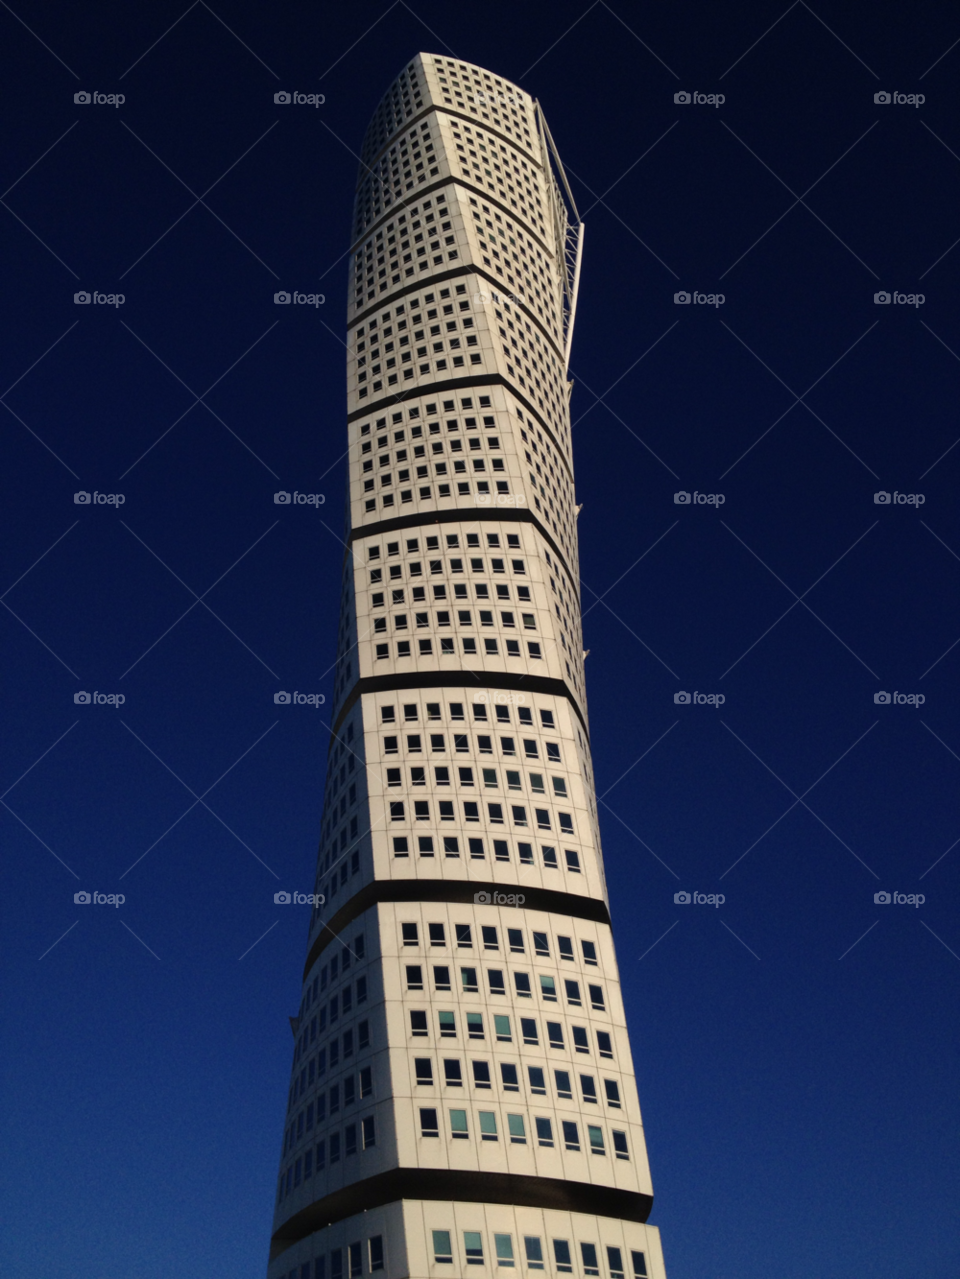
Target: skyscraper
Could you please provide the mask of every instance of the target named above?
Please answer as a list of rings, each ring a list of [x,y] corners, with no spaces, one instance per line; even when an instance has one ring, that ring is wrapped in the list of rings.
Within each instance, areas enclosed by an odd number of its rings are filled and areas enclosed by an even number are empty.
[[[382,1270],[386,1279],[509,1270],[602,1279],[665,1279],[658,1231],[646,1225],[652,1194],[603,873],[586,712],[567,372],[584,233],[543,113],[528,94],[479,67],[422,53],[406,67],[383,98],[366,133],[356,196],[348,306],[349,494],[333,722],[316,887],[327,899],[311,920],[281,1160],[268,1279],[355,1279]]]

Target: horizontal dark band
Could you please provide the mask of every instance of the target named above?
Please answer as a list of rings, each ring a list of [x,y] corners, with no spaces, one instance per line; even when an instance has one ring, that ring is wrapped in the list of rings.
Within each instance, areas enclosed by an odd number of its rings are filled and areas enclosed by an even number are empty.
[[[419,689],[457,687],[469,688],[472,682],[479,693],[488,688],[529,692],[566,698],[577,716],[588,738],[589,732],[583,712],[565,681],[542,676],[516,675],[507,672],[461,671],[418,672],[368,677],[357,680],[338,712],[331,732],[336,736],[346,715],[362,695],[388,691],[413,691]]]
[[[285,1222],[272,1236],[270,1259],[275,1259],[287,1249],[317,1231],[368,1209],[403,1200],[429,1200],[512,1205],[580,1213],[640,1223],[647,1222],[652,1205],[652,1196],[608,1186],[564,1180],[499,1173],[443,1169],[398,1168],[355,1183],[316,1201]]]
[[[566,917],[584,919],[610,926],[611,922],[606,904],[603,900],[556,890],[512,884],[490,883],[472,880],[415,879],[376,880],[366,885],[352,897],[324,924],[311,945],[303,971],[304,981],[324,949],[341,935],[344,928],[365,911],[380,903],[421,902],[441,902],[473,905],[477,892],[512,895],[522,893],[525,902],[517,909],[541,911]]]
[[[543,524],[529,508],[503,507],[483,507],[479,508],[459,507],[450,510],[414,513],[359,526],[351,530],[348,535],[348,545],[362,537],[385,536],[397,531],[414,527],[436,524],[460,523],[468,521],[526,522],[533,525],[548,544],[565,569],[575,595],[579,589],[577,580],[567,563],[566,554]]]

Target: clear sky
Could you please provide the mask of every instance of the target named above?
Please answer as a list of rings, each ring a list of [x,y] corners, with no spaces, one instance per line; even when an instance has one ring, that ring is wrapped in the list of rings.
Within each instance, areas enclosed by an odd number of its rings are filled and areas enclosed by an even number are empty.
[[[281,5],[70,5],[23,0],[0,10],[4,342],[0,351],[0,622],[4,1089],[0,1214],[9,1279],[161,1279],[190,1274],[257,1279],[265,1268],[308,909],[274,906],[276,888],[312,890],[327,742],[325,710],[273,704],[276,689],[331,693],[343,548],[345,262],[360,139],[383,90],[416,51],[451,52],[519,83],[542,102],[586,224],[572,400],[590,722],[615,931],[669,1279],[952,1279],[960,1270],[956,1221],[960,818],[958,421],[960,210],[957,14],[940,3],[832,6],[556,3]],[[275,308],[279,288],[324,292],[323,307]],[[321,108],[274,106],[277,89],[326,94]],[[278,488],[325,495],[322,507],[275,507]],[[125,295],[123,305],[73,305],[79,289]],[[123,905],[75,906],[76,890],[125,895]],[[77,690],[125,696],[123,705],[74,705]],[[124,495],[124,504],[74,505],[78,490]],[[676,892],[723,894],[722,905],[676,903]],[[723,695],[722,705],[676,704],[677,692]],[[678,291],[724,296],[722,305],[674,303]],[[723,503],[675,504],[676,492],[723,495]],[[924,897],[922,904],[874,902],[878,891]],[[724,96],[723,103],[674,101],[677,92]],[[126,100],[74,104],[80,89]],[[877,504],[876,492],[924,497]],[[926,100],[874,102],[878,91]]]

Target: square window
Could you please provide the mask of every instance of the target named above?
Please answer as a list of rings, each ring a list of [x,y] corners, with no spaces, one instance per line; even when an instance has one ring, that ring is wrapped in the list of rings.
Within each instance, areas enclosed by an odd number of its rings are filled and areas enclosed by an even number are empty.
[[[527,1265],[527,1269],[538,1270],[544,1270],[543,1255],[541,1241],[539,1237],[531,1236],[524,1236],[524,1246]]]
[[[481,1138],[485,1141],[498,1141],[498,1134],[496,1116],[494,1112],[486,1112],[480,1111],[478,1114],[480,1126]]]
[[[464,1231],[463,1237],[467,1265],[483,1265],[484,1260],[483,1256],[482,1239],[480,1232]]]

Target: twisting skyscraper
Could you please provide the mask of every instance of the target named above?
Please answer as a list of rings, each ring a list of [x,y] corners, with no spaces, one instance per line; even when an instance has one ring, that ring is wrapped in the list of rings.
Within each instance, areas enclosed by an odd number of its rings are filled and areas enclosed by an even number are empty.
[[[389,1279],[509,1270],[602,1279],[664,1279],[658,1231],[644,1224],[653,1199],[608,911],[586,716],[567,376],[584,232],[543,115],[528,94],[476,66],[423,53],[406,66],[379,105],[364,141],[355,210],[348,313],[349,495],[333,725],[316,887],[327,901],[313,916],[304,971],[269,1268],[269,1279],[353,1279],[380,1271]]]

